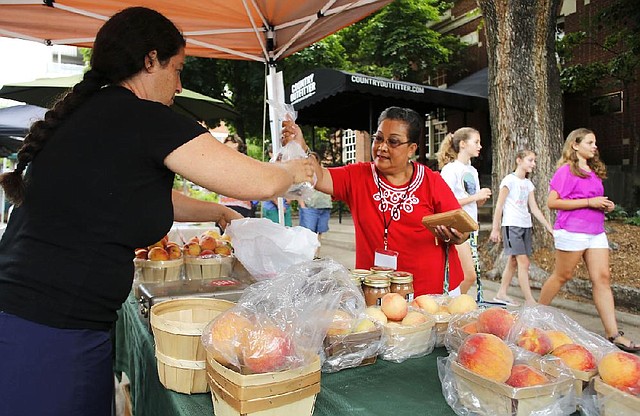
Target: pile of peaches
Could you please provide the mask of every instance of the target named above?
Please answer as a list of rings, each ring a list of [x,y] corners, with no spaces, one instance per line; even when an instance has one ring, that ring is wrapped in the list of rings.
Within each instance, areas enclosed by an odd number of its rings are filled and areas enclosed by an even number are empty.
[[[514,361],[513,353],[505,341],[515,322],[515,317],[505,309],[494,307],[485,310],[478,315],[477,320],[464,326],[463,330],[470,335],[464,340],[458,351],[458,363],[473,372],[495,381],[508,384],[513,387],[524,387],[547,384],[551,381],[546,374],[526,364],[513,365]],[[598,371],[605,383],[632,394],[640,394],[640,358],[635,355],[619,351],[609,352],[598,363],[594,354],[563,331],[551,329],[545,330],[535,327],[528,327],[515,336],[515,345],[542,356],[549,354],[558,358],[571,370],[594,374]]]
[[[159,241],[152,245],[145,248],[139,248],[135,250],[135,258],[143,260],[160,261],[175,260],[187,256],[203,258],[209,258],[216,255],[223,256],[229,256],[234,252],[230,242],[230,238],[226,234],[222,236],[217,232],[212,230],[208,230],[201,235],[192,237],[181,249],[177,243],[169,241],[168,235],[166,235]]]

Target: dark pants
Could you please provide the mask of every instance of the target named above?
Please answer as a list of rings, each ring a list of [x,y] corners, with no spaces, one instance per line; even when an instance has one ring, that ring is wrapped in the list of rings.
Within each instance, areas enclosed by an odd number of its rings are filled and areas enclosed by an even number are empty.
[[[35,323],[0,311],[0,416],[110,416],[114,384],[110,334],[105,331],[58,329]]]

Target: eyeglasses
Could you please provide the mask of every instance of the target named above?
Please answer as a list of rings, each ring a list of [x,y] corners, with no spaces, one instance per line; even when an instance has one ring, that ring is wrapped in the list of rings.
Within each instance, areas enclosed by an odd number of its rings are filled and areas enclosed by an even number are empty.
[[[409,140],[404,142],[392,137],[385,140],[382,135],[373,135],[372,140],[372,142],[378,145],[380,145],[384,142],[386,142],[387,146],[391,148],[396,148],[402,145],[411,143],[411,141]]]
[[[231,143],[229,142],[234,143],[236,143],[231,139],[225,139],[223,143],[224,144]]]

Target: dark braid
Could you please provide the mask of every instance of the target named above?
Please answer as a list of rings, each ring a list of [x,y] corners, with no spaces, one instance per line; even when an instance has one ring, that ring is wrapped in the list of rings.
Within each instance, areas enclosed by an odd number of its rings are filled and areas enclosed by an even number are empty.
[[[83,80],[78,83],[45,114],[44,119],[36,122],[32,125],[17,155],[18,162],[14,171],[0,174],[0,184],[3,188],[8,199],[17,206],[23,202],[27,184],[23,177],[23,173],[56,130],[66,119],[90,97],[107,84],[118,84],[140,72],[144,67],[145,57],[152,51],[156,50],[159,63],[164,64],[187,44],[179,31],[171,21],[156,11],[141,7],[132,7],[117,13],[104,24],[97,34],[91,61],[92,69],[85,73]]]

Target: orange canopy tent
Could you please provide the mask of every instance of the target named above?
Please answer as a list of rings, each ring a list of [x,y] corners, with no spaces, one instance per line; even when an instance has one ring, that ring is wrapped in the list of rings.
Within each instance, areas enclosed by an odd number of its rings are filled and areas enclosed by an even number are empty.
[[[50,45],[60,44],[91,48],[96,32],[108,18],[120,10],[132,6],[144,6],[157,10],[174,22],[183,33],[187,41],[186,53],[191,56],[227,59],[253,60],[268,64],[267,88],[270,103],[285,103],[282,74],[275,71],[275,61],[286,57],[323,38],[369,15],[393,0],[192,0],[177,2],[173,0],[0,0],[0,36],[11,37],[40,42]],[[275,105],[269,105],[271,138],[280,137],[280,125]],[[279,140],[272,140],[274,155],[279,149]]]
[[[46,43],[91,47],[95,35],[100,26],[112,15],[122,9],[132,6],[144,6],[157,10],[169,18],[180,28],[187,39],[187,54],[193,56],[229,59],[251,60],[272,63],[293,53],[371,14],[393,0],[307,0],[303,1],[281,0],[193,0],[178,2],[171,0],[138,0],[134,1],[102,0],[0,0],[0,36],[12,37]]]

